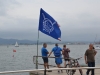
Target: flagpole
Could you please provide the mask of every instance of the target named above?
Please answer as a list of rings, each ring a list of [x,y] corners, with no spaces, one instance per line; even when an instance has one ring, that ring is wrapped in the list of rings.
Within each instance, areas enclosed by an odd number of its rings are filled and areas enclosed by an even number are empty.
[[[38,33],[37,44],[37,52],[36,63],[36,69],[38,69],[38,50],[39,38],[39,31],[38,29]]]
[[[45,34],[50,36],[58,40],[59,37],[60,39],[61,35],[61,31],[59,27],[57,22],[47,13],[41,8],[40,11],[39,23],[38,32],[37,47],[37,51],[36,64],[36,69],[38,69],[38,51],[39,37],[39,31],[40,31]],[[54,25],[55,25],[55,26],[54,27]]]

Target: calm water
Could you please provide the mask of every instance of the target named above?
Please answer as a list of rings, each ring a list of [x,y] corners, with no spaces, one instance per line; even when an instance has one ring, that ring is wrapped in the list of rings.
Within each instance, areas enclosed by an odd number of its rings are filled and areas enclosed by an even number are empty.
[[[23,70],[28,70],[35,69],[35,64],[33,64],[33,56],[36,55],[37,50],[37,46],[35,45],[22,45],[18,47],[14,47],[14,45],[9,45],[8,47],[6,46],[0,46],[0,71],[8,71]],[[85,64],[84,59],[84,53],[88,47],[88,45],[67,45],[68,48],[70,48],[71,52],[70,51],[70,56],[74,58],[83,57],[83,58],[79,60],[80,64]],[[96,64],[99,65],[100,63],[100,50],[97,50],[98,54],[97,52],[96,59]],[[54,59],[52,58],[50,59],[49,60],[49,64],[55,65]],[[48,51],[52,51],[50,50],[55,46],[53,45],[48,45],[48,48],[47,46]],[[20,75],[29,75],[29,73],[19,73],[21,74],[17,74]],[[39,55],[41,55],[40,50],[42,46],[43,45],[39,45]],[[42,63],[44,62],[40,61],[43,59],[39,58],[39,62]],[[13,49],[14,49],[16,50],[17,51],[13,53]],[[39,66],[39,68],[43,68],[43,66]],[[62,47],[62,45],[59,46]],[[13,56],[14,54],[14,58]],[[53,57],[53,54],[52,55]],[[63,64],[62,65],[63,67]]]

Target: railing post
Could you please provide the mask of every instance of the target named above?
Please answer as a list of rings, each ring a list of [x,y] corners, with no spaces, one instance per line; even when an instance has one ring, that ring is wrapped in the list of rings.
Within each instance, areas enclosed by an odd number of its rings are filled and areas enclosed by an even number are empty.
[[[69,64],[70,68],[73,68],[72,67],[72,63],[70,58],[70,66]],[[72,75],[72,70],[70,69],[70,75]]]
[[[36,69],[38,69],[38,56],[36,56]]]
[[[45,67],[44,74],[45,75],[46,75],[46,69]]]

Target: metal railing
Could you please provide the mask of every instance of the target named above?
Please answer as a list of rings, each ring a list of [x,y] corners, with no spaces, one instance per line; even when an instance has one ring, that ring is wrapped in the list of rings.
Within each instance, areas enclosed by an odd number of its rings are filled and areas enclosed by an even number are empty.
[[[22,70],[10,71],[6,71],[0,72],[0,74],[4,74],[17,73],[30,72],[37,72],[37,73],[41,71],[44,71],[44,75],[46,75],[46,71],[49,71],[54,70],[52,71],[61,70],[73,70],[86,69],[100,69],[100,67],[76,67],[78,68],[72,67],[74,68],[55,68],[43,69],[39,69],[27,70]],[[48,57],[51,58],[56,58],[54,57]],[[37,57],[37,56],[32,56],[34,57],[32,58],[36,57]],[[38,57],[40,57],[42,56],[38,56]],[[72,59],[74,58],[69,58]],[[34,63],[34,58],[33,61]],[[63,59],[63,58],[62,57],[62,59]],[[56,66],[55,65],[55,67],[56,67]]]
[[[70,75],[74,75],[72,74],[71,73],[72,71],[71,70],[79,70],[80,71],[82,69],[100,69],[100,67],[85,67],[85,64],[84,67],[80,66],[80,65],[77,67],[70,67],[73,65],[69,65],[71,66],[67,68],[59,68],[49,69],[44,70],[44,75],[46,75],[46,70],[48,71],[51,70],[70,70],[70,74]],[[69,57],[71,58],[68,58],[72,64],[74,63],[75,64],[76,63],[75,60],[78,60],[82,58],[82,57],[76,59]],[[34,61],[35,58],[38,57],[43,57],[41,56],[33,56],[33,63],[36,64]],[[47,57],[50,58],[60,58],[65,59],[62,57]],[[43,65],[45,64],[36,63],[39,65]],[[56,67],[58,66],[48,65],[51,66]],[[83,75],[83,71],[81,74]],[[71,62],[71,60],[72,60],[72,61]],[[72,62],[73,61],[75,62]],[[79,63],[78,62],[78,64],[79,64]]]
[[[53,70],[72,70],[77,69],[75,70],[84,69],[100,69],[100,67],[80,67],[76,68],[54,68],[46,69],[48,71],[51,70],[55,71]],[[35,72],[44,71],[45,69],[33,69],[35,70],[23,70],[11,71],[6,71],[0,72],[0,74],[7,74],[12,73],[16,73],[29,72]]]

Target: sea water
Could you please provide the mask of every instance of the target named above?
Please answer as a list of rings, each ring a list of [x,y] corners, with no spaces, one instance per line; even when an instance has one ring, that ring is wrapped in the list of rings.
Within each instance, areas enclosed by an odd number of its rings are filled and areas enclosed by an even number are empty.
[[[19,47],[15,47],[14,45],[7,45],[9,46],[5,45],[0,45],[0,72],[5,71],[9,71],[24,70],[31,70],[36,68],[36,66],[33,62],[33,56],[37,55],[37,45],[19,45]],[[86,49],[88,49],[88,45],[67,45],[67,46],[70,50],[70,54],[69,52],[70,57],[74,58],[78,58],[81,57],[83,58],[79,60],[79,63],[83,65],[85,65],[84,56],[84,52],[85,54]],[[95,56],[96,64],[96,65],[100,65],[100,50],[97,50],[97,55]],[[49,64],[52,65],[56,65],[55,62],[54,58],[49,58]],[[29,75],[29,73],[27,72],[25,73],[21,73],[15,74],[17,73],[13,74],[15,73],[11,74],[4,74],[7,75]],[[42,45],[38,45],[38,54],[41,56],[41,51]],[[51,51],[54,46],[55,45],[48,45],[47,48],[49,52]],[[40,57],[39,56],[38,61],[39,63],[43,63],[43,61],[41,57]],[[43,65],[39,65],[38,68],[43,68]],[[63,44],[58,45],[62,48],[63,46]],[[17,50],[15,51],[17,52],[13,52],[13,49]],[[50,56],[53,56],[53,52],[52,55]],[[62,66],[64,65],[63,63]]]

